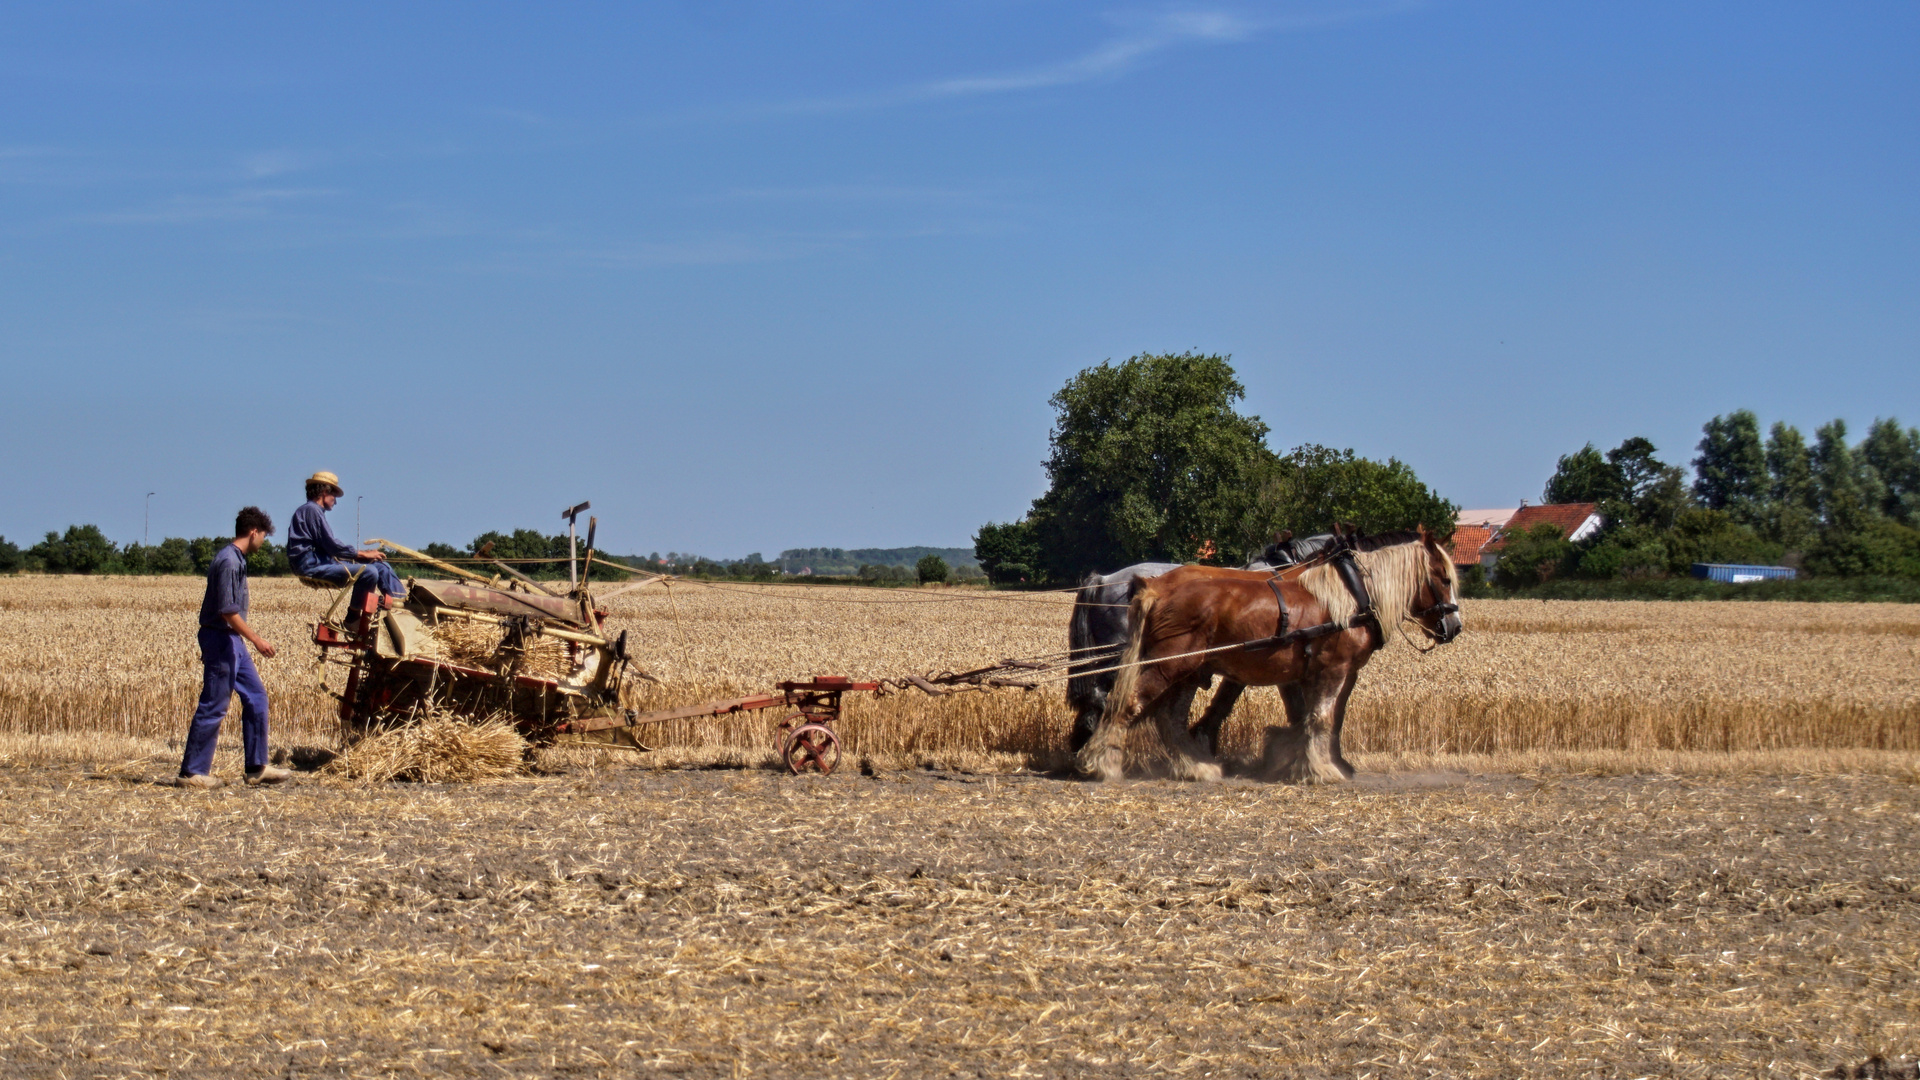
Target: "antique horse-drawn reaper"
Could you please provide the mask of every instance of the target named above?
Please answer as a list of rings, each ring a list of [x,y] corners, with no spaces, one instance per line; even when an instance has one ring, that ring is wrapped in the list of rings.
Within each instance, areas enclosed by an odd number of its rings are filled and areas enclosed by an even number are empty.
[[[1156,719],[1180,776],[1216,780],[1221,774],[1213,746],[1201,747],[1187,728],[1187,711],[1196,689],[1216,675],[1243,685],[1280,686],[1291,722],[1269,736],[1265,766],[1271,779],[1339,783],[1353,774],[1338,749],[1345,708],[1360,669],[1388,642],[1387,629],[1411,620],[1436,642],[1449,642],[1461,632],[1455,567],[1437,539],[1423,529],[1364,538],[1333,553],[1327,560],[1290,576],[1191,565],[1134,582],[1129,615],[1131,634],[1101,720],[1075,760],[1079,770],[1108,780],[1122,775],[1124,731],[1143,718]]]

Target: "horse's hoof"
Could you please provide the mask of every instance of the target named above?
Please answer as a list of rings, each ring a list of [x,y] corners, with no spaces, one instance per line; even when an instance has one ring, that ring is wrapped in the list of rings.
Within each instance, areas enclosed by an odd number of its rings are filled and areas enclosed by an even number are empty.
[[[1220,765],[1211,762],[1195,763],[1189,770],[1189,778],[1196,782],[1207,783],[1220,782],[1223,778],[1224,774]]]

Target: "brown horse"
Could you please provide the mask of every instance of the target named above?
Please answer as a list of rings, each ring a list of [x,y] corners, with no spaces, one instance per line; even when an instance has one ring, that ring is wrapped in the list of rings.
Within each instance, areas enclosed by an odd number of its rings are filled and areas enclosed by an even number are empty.
[[[1247,685],[1279,685],[1288,710],[1289,726],[1269,733],[1266,768],[1270,778],[1315,783],[1345,781],[1353,772],[1338,750],[1345,707],[1360,670],[1403,621],[1414,621],[1435,642],[1449,642],[1461,632],[1455,567],[1437,540],[1423,528],[1413,532],[1370,537],[1356,549],[1287,581],[1259,572],[1189,566],[1137,582],[1130,605],[1132,632],[1119,676],[1099,725],[1075,762],[1081,772],[1112,780],[1123,774],[1123,732],[1147,716],[1156,719],[1179,776],[1210,781],[1222,775],[1212,747],[1201,747],[1186,728],[1186,716],[1195,690],[1214,674]]]

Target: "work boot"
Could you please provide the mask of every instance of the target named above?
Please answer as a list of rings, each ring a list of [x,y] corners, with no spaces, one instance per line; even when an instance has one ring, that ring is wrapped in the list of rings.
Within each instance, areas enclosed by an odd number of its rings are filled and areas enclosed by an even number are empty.
[[[213,790],[222,787],[224,782],[217,777],[207,774],[193,774],[176,777],[175,785],[182,788],[201,790]]]
[[[278,784],[290,779],[293,775],[290,770],[268,766],[257,772],[248,772],[245,780],[246,786],[258,786],[264,784]]]

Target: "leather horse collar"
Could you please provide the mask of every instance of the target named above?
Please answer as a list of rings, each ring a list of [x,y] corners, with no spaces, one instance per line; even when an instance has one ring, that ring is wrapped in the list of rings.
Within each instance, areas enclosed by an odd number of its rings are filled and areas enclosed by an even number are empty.
[[[1278,604],[1278,624],[1275,634],[1266,641],[1277,643],[1358,626],[1366,626],[1373,650],[1384,648],[1385,635],[1351,547],[1343,547],[1324,557],[1333,567],[1355,602],[1357,609],[1345,628],[1330,624],[1309,629],[1320,632],[1311,634],[1306,631],[1289,636],[1290,613],[1280,587],[1281,573],[1277,570],[1266,580]]]

